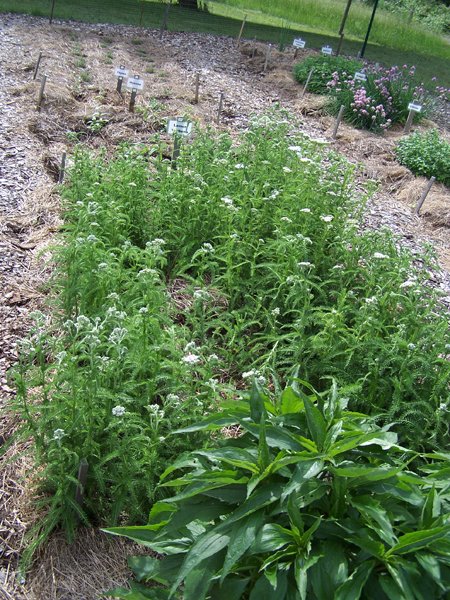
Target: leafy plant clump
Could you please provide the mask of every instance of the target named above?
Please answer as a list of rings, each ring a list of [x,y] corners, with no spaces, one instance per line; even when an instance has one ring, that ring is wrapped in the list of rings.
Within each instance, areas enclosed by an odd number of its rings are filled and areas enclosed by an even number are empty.
[[[328,56],[320,56],[318,57],[309,57],[294,66],[294,77],[300,83],[305,83],[312,68],[313,73],[309,82],[308,87],[308,91],[318,94],[328,94],[329,90],[328,83],[332,78],[334,73],[338,73],[339,77],[346,77],[361,69],[362,64],[359,60],[348,59],[344,57]]]
[[[449,339],[447,322],[440,309],[438,293],[425,286],[429,269],[416,270],[409,253],[401,249],[388,231],[360,232],[360,218],[364,200],[354,186],[353,167],[321,141],[297,134],[288,115],[278,111],[254,120],[236,144],[230,136],[199,132],[193,142],[183,145],[176,169],[171,168],[162,143],[143,148],[125,145],[112,159],[78,150],[64,195],[65,211],[61,245],[55,252],[54,304],[51,316],[37,315],[31,338],[24,345],[16,375],[16,406],[24,422],[23,435],[34,439],[39,498],[49,511],[42,523],[45,533],[61,524],[72,536],[78,523],[144,522],[150,506],[164,488],[154,489],[160,473],[179,453],[204,444],[201,432],[167,441],[169,433],[195,420],[237,392],[252,376],[267,381],[274,373],[282,382],[294,365],[301,365],[301,375],[322,392],[333,377],[347,390],[352,408],[374,414],[387,422],[395,421],[401,441],[428,450],[447,444],[448,422]],[[76,501],[78,467],[83,460],[89,464],[82,505]],[[423,256],[426,266],[433,265],[432,256]]]
[[[306,384],[295,379],[294,383],[272,400],[255,381],[249,402],[237,401],[228,404],[223,411],[184,431],[223,431],[224,426],[238,428],[236,436],[224,440],[213,450],[192,452],[169,466],[161,478],[161,486],[176,490],[175,496],[154,506],[147,526],[107,529],[109,533],[128,537],[163,555],[162,559],[145,556],[131,557],[130,564],[138,580],[130,590],[116,588],[109,595],[137,600],[166,598],[248,600],[264,598],[315,600],[386,600],[394,598],[408,598],[412,600],[445,599],[450,588],[450,494],[445,474],[449,468],[449,456],[444,454],[429,455],[416,474],[408,468],[417,455],[398,445],[396,436],[388,427],[380,428],[368,416],[348,411],[346,399],[333,388],[330,393],[317,394]]]
[[[402,164],[409,168],[414,174],[424,176],[429,178],[433,176],[439,181],[450,187],[450,143],[440,136],[437,129],[426,132],[416,132],[411,135],[400,140],[397,145],[396,150],[397,159]]]
[[[354,73],[344,75],[335,70],[327,85],[330,94],[329,109],[333,114],[337,114],[341,105],[345,107],[344,119],[359,128],[380,132],[396,123],[405,123],[409,112],[408,107],[410,102],[416,101],[422,103],[422,111],[414,116],[417,123],[427,115],[429,109],[423,85],[419,85],[414,81],[415,68],[404,65],[402,68],[395,66],[389,69],[371,66],[365,70],[366,81],[359,81],[355,79]]]

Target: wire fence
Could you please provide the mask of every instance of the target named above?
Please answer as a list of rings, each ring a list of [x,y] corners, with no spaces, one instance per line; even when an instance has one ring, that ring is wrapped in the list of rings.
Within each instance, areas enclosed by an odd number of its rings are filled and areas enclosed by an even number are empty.
[[[165,31],[196,32],[233,37],[237,38],[242,30],[243,39],[257,40],[274,44],[281,50],[291,46],[295,38],[301,37],[306,40],[307,48],[320,48],[325,45],[332,45],[335,50],[339,42],[338,36],[318,34],[295,28],[278,18],[278,25],[270,25],[256,22],[253,14],[246,15],[245,10],[234,9],[230,13],[230,7],[216,0],[208,0],[203,9],[192,9],[173,0],[0,0],[0,9],[26,13],[47,18],[52,22],[59,20],[71,20],[95,23],[122,24]],[[345,40],[342,51],[350,55],[356,55],[362,46],[360,42]]]

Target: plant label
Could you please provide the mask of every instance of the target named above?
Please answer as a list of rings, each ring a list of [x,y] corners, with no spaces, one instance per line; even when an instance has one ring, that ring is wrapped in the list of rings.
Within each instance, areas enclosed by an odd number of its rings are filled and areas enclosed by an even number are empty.
[[[367,78],[365,73],[363,72],[356,72],[354,76],[355,81],[367,81]]]
[[[127,84],[127,89],[134,91],[142,90],[144,87],[144,80],[140,79],[138,75],[135,75],[135,76],[128,79]]]
[[[167,127],[167,133],[171,135],[176,134],[184,136],[188,136],[192,130],[192,122],[185,120],[181,117],[177,117],[176,119],[169,119]]]
[[[306,41],[300,38],[296,38],[295,40],[294,38],[293,44],[294,48],[298,49],[302,49],[305,48],[306,44]]]
[[[322,47],[321,51],[323,55],[332,55],[333,51],[331,47],[329,46],[326,46]]]
[[[116,68],[115,73],[116,77],[120,77],[122,78],[127,77],[129,73],[128,70],[123,66],[119,66],[121,67]]]
[[[419,103],[412,102],[408,104],[408,110],[411,111],[417,112],[421,112],[422,108],[422,105],[417,104]]]

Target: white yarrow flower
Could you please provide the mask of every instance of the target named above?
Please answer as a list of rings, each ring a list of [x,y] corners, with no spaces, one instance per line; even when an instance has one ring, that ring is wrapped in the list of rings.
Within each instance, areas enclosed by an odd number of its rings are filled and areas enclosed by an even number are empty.
[[[64,437],[65,433],[66,432],[62,429],[57,428],[59,429],[54,430],[53,435],[53,439],[57,441],[59,441]]]
[[[189,353],[182,358],[182,362],[183,362],[186,364],[196,364],[200,362],[200,358],[198,355],[191,353]]]
[[[124,415],[126,411],[125,407],[118,405],[112,408],[112,414],[117,417],[120,417]]]
[[[331,222],[334,218],[332,215],[321,215],[320,218],[323,221],[327,223]]]
[[[303,208],[299,210],[299,212],[306,213],[311,213],[311,209],[307,208]]]
[[[375,252],[373,255],[374,258],[379,259],[385,259],[389,258],[389,256],[379,252]]]

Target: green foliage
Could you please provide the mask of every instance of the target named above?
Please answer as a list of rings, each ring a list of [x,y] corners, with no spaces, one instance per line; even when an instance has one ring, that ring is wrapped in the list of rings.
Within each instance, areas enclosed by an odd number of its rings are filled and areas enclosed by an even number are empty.
[[[55,297],[50,317],[39,316],[28,344],[24,344],[16,375],[17,409],[24,422],[24,436],[33,436],[41,502],[50,507],[43,525],[45,532],[60,524],[72,535],[77,522],[142,522],[156,496],[155,484],[161,471],[182,451],[203,445],[202,432],[167,440],[168,433],[191,422],[240,390],[248,379],[266,380],[274,373],[282,383],[294,365],[301,365],[301,372],[320,392],[328,387],[331,376],[347,389],[352,409],[368,411],[386,421],[396,421],[401,440],[430,450],[446,443],[448,431],[448,325],[438,301],[438,294],[425,287],[429,269],[418,270],[388,231],[360,232],[363,199],[353,183],[353,167],[326,146],[326,142],[299,135],[288,114],[276,111],[255,120],[239,140],[207,131],[199,132],[191,143],[183,143],[176,170],[171,169],[166,146],[124,147],[112,158],[77,150],[67,186],[63,188],[65,210],[61,244],[54,252],[56,276],[52,283]],[[90,464],[82,508],[74,502],[78,465],[83,458]],[[432,258],[424,255],[424,265],[432,267]]]
[[[163,555],[162,559],[145,556],[130,558],[130,564],[139,583],[132,586],[132,590],[113,590],[110,595],[120,598],[182,598],[186,600],[202,600],[208,598],[246,600],[261,598],[324,600],[341,600],[409,598],[413,600],[445,599],[450,588],[450,495],[446,475],[450,466],[448,453],[431,456],[418,468],[419,474],[409,471],[409,465],[419,457],[397,444],[397,437],[388,427],[380,428],[368,416],[348,411],[346,398],[333,387],[329,393],[319,395],[308,385],[294,377],[292,385],[271,399],[255,382],[248,401],[234,401],[202,423],[174,433],[176,437],[186,431],[200,430],[222,432],[224,425],[238,426],[239,436],[227,439],[222,436],[219,446],[213,450],[192,452],[170,465],[162,476],[160,485],[177,491],[175,496],[154,506],[147,526],[107,529],[109,533],[128,537]]]
[[[335,72],[342,76],[350,76],[356,71],[360,70],[362,65],[360,61],[338,56],[318,56],[320,57],[311,56],[294,66],[294,77],[300,83],[304,84],[312,68],[314,70],[308,86],[308,91],[319,94],[327,94],[329,90],[328,84],[332,79]]]
[[[398,161],[407,167],[415,174],[424,176],[429,178],[435,176],[437,181],[439,181],[450,187],[450,143],[440,136],[438,130],[431,130],[427,132],[416,132],[411,135],[400,140],[396,147],[396,153]]]

